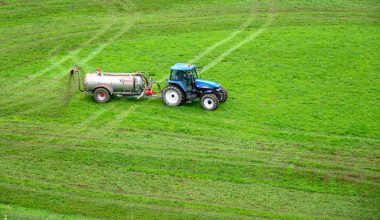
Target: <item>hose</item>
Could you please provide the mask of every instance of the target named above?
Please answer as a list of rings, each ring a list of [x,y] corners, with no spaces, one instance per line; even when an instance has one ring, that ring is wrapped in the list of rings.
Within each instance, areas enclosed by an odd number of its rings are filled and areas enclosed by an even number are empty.
[[[151,79],[149,80],[145,75],[141,73],[137,73],[136,75],[140,76],[140,78],[141,76],[144,82],[146,87],[152,87],[152,80]]]
[[[84,92],[84,89],[81,88],[81,84],[80,73],[79,67],[75,66],[74,66],[72,70],[71,69],[70,74],[71,76],[75,74],[76,73],[77,75],[78,89],[80,92]]]

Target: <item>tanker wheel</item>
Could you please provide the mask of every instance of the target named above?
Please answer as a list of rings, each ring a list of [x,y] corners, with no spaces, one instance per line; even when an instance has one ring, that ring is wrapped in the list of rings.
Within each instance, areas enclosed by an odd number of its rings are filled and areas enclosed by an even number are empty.
[[[97,88],[93,93],[93,97],[95,101],[99,103],[103,103],[108,102],[111,97],[111,96],[108,90],[104,88]]]
[[[217,108],[219,104],[219,99],[215,94],[209,93],[210,94],[205,94],[201,96],[200,101],[202,108],[209,111],[213,111],[213,110],[217,109]]]
[[[227,101],[228,95],[227,90],[222,87],[218,95],[219,101],[221,103],[223,103]]]
[[[165,104],[171,106],[177,106],[181,104],[182,103],[184,99],[184,95],[182,91],[177,86],[173,86],[169,85],[163,90],[162,94],[162,98]]]

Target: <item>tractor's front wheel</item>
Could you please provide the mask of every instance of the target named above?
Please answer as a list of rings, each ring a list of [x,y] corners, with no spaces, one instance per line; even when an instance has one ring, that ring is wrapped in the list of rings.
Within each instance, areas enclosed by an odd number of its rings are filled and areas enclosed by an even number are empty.
[[[219,105],[219,101],[218,97],[214,94],[210,93],[209,94],[205,94],[201,96],[200,101],[202,108],[206,110],[211,111],[215,110],[218,106]]]
[[[163,90],[162,94],[162,98],[165,104],[171,106],[177,106],[181,104],[182,103],[184,99],[184,95],[182,91],[176,86],[169,85]]]
[[[227,101],[228,95],[227,91],[226,89],[222,87],[220,91],[219,92],[218,96],[220,104],[221,103],[223,103]]]

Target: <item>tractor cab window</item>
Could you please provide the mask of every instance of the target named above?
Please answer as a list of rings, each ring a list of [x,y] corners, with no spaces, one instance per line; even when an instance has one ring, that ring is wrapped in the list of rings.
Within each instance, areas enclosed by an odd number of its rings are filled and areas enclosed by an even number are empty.
[[[176,74],[175,78],[176,76],[176,80],[178,80],[182,81],[186,79],[187,78],[187,74],[186,71],[177,70]]]
[[[173,80],[177,80],[182,82],[186,87],[191,88],[192,86],[192,77],[193,73],[192,71],[184,70],[172,70],[170,75],[170,79]]]
[[[171,70],[170,79],[171,80],[179,80],[180,76],[181,75],[183,74],[176,70]]]
[[[192,71],[191,69],[192,76],[193,74],[194,79],[198,79],[198,76],[196,68],[195,67]]]

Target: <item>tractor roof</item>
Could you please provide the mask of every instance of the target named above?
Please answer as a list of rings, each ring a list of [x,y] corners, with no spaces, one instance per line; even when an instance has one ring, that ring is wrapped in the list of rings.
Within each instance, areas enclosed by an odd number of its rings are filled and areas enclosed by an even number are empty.
[[[171,70],[191,70],[195,68],[196,66],[192,64],[180,63],[178,63],[176,64],[171,67]]]

